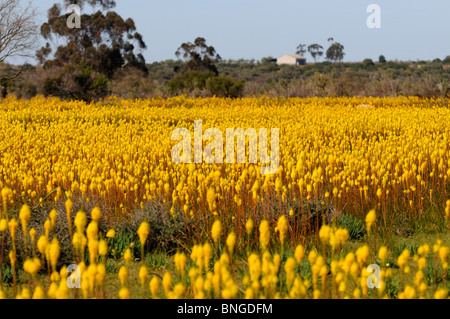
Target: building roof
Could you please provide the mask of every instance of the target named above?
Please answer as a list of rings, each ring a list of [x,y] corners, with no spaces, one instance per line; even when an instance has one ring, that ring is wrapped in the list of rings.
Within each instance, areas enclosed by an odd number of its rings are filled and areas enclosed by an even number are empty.
[[[306,59],[306,58],[297,54],[287,54],[283,55],[277,58],[285,57],[283,56],[287,56],[297,59]]]

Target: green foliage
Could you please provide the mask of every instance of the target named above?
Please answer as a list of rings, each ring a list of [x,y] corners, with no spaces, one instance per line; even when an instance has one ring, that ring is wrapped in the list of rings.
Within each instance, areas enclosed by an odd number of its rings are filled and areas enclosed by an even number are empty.
[[[92,100],[97,100],[107,95],[110,90],[110,83],[106,76],[100,73],[94,72],[93,68],[85,61],[81,61],[78,65],[67,65],[59,69],[59,72],[54,76],[49,76],[45,79],[44,90],[44,94],[47,95],[57,96],[63,98],[75,99],[87,101]]]
[[[408,249],[410,252],[411,256],[416,254],[419,247],[419,244],[413,241],[403,241],[394,246],[392,252],[393,256],[396,258],[406,249]]]
[[[107,274],[111,274],[115,275],[119,272],[120,266],[120,265],[117,261],[109,259],[107,259],[105,265],[106,272]]]
[[[242,96],[244,87],[245,81],[237,81],[229,77],[217,76],[219,77],[211,77],[207,79],[206,83],[206,87],[209,92],[214,95],[220,97],[226,97],[237,98]]]
[[[337,42],[333,42],[327,50],[326,52],[326,56],[327,60],[333,61],[336,62],[340,62],[342,61],[345,54],[343,50],[344,50],[344,46],[341,44]]]
[[[375,65],[375,64],[372,60],[367,58],[368,59],[364,59],[362,63],[363,67],[363,68],[368,70],[373,68]]]
[[[350,214],[343,214],[338,217],[338,223],[339,227],[345,228],[347,229],[349,233],[350,239],[355,240],[361,240],[364,236],[366,232],[366,228],[364,222],[358,218]]]
[[[140,257],[140,242],[138,237],[136,233],[126,232],[117,232],[115,238],[110,239],[108,246],[108,250],[112,258],[118,259],[122,258],[127,248],[130,248],[134,257]]]
[[[217,69],[216,62],[221,60],[220,56],[216,52],[214,46],[208,46],[205,39],[201,37],[197,37],[193,43],[189,42],[181,44],[181,45],[174,54],[178,57],[182,56],[186,61],[184,65],[180,68],[176,68],[175,71],[189,72],[192,71],[207,72],[207,73],[211,72],[217,75],[219,74]]]
[[[214,73],[208,73],[196,71],[192,71],[184,73],[177,76],[168,82],[167,86],[171,94],[183,94],[191,92],[195,89],[201,90],[205,89],[207,80],[215,76]]]
[[[150,224],[150,233],[147,239],[145,247],[145,251],[149,252],[156,250],[162,250],[169,251],[175,247],[186,238],[185,228],[189,221],[184,219],[184,217],[177,213],[172,217],[168,207],[156,201],[147,201],[142,209],[140,208],[131,213],[128,220],[115,224],[116,233],[125,233],[124,237],[118,238],[114,242],[117,251],[123,251],[123,248],[133,242],[134,243],[135,257],[140,257],[140,243],[137,235],[137,231],[142,222],[145,220]]]
[[[145,258],[145,265],[151,269],[159,270],[160,269],[166,269],[169,263],[168,257],[167,253],[163,252],[162,253],[159,252],[153,253],[147,255]]]
[[[13,284],[13,275],[12,266],[11,268],[10,264],[3,264],[2,266],[1,264],[3,275],[3,281],[4,285],[8,286]]]
[[[380,55],[378,61],[380,63],[386,63],[387,62],[385,57],[383,56],[385,55]]]
[[[115,2],[107,0],[93,1],[76,1],[80,5],[90,4],[94,9],[98,4],[103,9],[82,16],[82,28],[68,28],[66,24],[67,16],[64,10],[56,3],[48,12],[48,21],[41,26],[41,35],[47,41],[46,45],[36,52],[36,56],[46,70],[53,70],[53,76],[47,76],[44,87],[44,94],[57,96],[65,98],[81,99],[86,101],[100,98],[109,93],[109,81],[117,70],[132,67],[148,72],[143,55],[138,50],[147,48],[142,37],[137,31],[133,19],[124,19],[111,9],[115,7]],[[66,44],[53,49],[50,43],[60,39]]]
[[[388,278],[386,282],[386,286],[385,291],[386,295],[391,299],[396,299],[398,295],[402,288],[399,280],[391,278]]]

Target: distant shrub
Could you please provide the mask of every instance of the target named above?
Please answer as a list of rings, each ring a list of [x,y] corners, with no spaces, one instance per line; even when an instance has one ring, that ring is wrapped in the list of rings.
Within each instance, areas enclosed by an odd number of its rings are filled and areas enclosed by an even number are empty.
[[[370,69],[374,67],[375,65],[372,59],[364,59],[362,63],[363,68],[366,69]]]
[[[190,72],[183,73],[177,76],[168,82],[167,85],[171,94],[178,94],[182,93],[191,92],[195,89],[201,90],[205,89],[207,80],[215,76],[215,74],[211,72],[190,71]]]
[[[234,98],[241,97],[243,92],[245,81],[236,81],[229,77],[217,76],[219,77],[213,77],[209,78],[206,82],[206,88],[210,93],[219,97],[229,97]]]

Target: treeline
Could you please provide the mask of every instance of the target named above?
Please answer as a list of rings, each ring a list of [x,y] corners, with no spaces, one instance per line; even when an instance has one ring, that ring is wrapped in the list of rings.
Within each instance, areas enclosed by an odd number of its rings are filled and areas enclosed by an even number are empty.
[[[343,63],[343,45],[329,38],[329,48],[325,51],[320,44],[298,45],[296,53],[304,55],[307,50],[315,62],[325,53],[326,62],[311,63],[303,66],[291,65],[277,65],[273,56],[257,60],[223,60],[213,46],[206,43],[206,38],[198,37],[192,42],[182,43],[175,53],[177,60],[169,60],[147,64],[142,53],[148,47],[131,18],[124,19],[114,10],[115,2],[108,0],[79,0],[75,2],[82,9],[90,6],[92,11],[79,16],[67,12],[65,7],[69,2],[64,0],[64,5],[56,3],[48,10],[47,21],[40,26],[39,35],[47,43],[33,54],[39,65],[12,66],[4,63],[6,58],[14,56],[14,50],[23,46],[22,37],[30,39],[26,48],[31,51],[36,40],[36,25],[30,22],[35,16],[32,11],[19,16],[13,9],[0,12],[4,16],[11,15],[9,19],[17,19],[16,25],[28,27],[16,34],[6,42],[0,37],[0,79],[1,99],[12,93],[20,98],[31,98],[36,95],[55,96],[63,99],[96,100],[112,95],[125,98],[135,98],[168,97],[178,95],[232,97],[257,96],[261,95],[295,97],[322,96],[396,96],[401,95],[431,97],[435,96],[444,97],[450,93],[450,56],[442,60],[407,62],[387,61],[383,55],[376,61],[366,59],[359,63]],[[21,9],[18,0],[7,0],[11,8]],[[80,27],[73,27],[78,23],[69,23],[72,19],[79,19]],[[10,31],[14,30],[14,26],[4,27]],[[17,44],[9,49],[12,43]]]
[[[183,94],[189,96],[228,96],[235,97],[268,95],[273,96],[303,97],[312,96],[396,96],[401,95],[431,97],[444,97],[450,95],[450,56],[443,60],[408,62],[377,62],[367,59],[360,63],[341,63],[321,62],[304,66],[278,65],[269,57],[260,61],[248,60],[228,60],[217,63],[217,73],[192,70],[181,73],[174,71],[183,67],[184,61],[169,60],[147,64],[148,73],[136,68],[119,69],[111,78],[107,94],[127,98],[149,98],[158,96],[165,97]],[[51,95],[46,85],[49,72],[38,66],[27,65],[19,67],[2,64],[0,70],[1,74],[12,75],[19,69],[24,70],[20,77],[1,83],[2,95],[12,94],[22,98],[30,98],[38,94]]]

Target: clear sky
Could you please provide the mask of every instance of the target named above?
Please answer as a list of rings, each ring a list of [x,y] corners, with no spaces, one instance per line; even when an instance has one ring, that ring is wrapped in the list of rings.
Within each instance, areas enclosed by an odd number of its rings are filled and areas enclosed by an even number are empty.
[[[308,44],[319,43],[326,49],[328,45],[327,39],[330,37],[344,45],[345,61],[360,61],[367,57],[376,60],[381,53],[389,60],[430,60],[450,55],[450,0],[444,0],[301,0],[116,0],[117,4],[116,11],[124,18],[132,17],[149,48],[143,52],[147,62],[175,59],[174,53],[181,43],[194,40],[198,36],[204,37],[209,45],[213,45],[223,59],[259,59],[269,56],[275,57],[289,53],[295,53],[297,45],[301,43]],[[378,4],[381,9],[381,29],[369,29],[365,23],[370,14],[365,10],[369,4]],[[44,22],[47,10],[54,3],[64,3],[60,0],[33,0],[40,12],[39,21]],[[307,61],[312,61],[311,56],[307,53]]]

